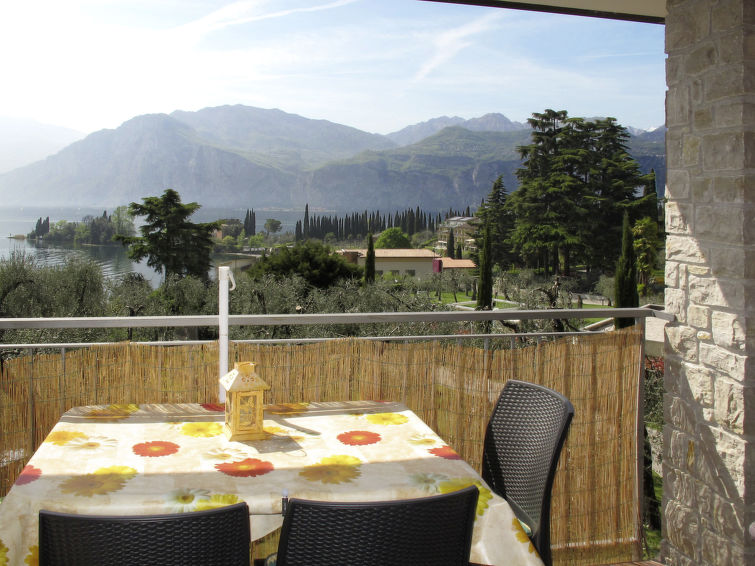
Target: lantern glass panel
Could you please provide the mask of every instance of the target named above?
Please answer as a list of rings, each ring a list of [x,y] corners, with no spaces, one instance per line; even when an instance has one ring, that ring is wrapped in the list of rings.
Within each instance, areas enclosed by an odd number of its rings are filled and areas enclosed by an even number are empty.
[[[257,418],[257,394],[253,393],[249,394],[239,394],[239,426],[242,428],[252,428],[255,426]]]
[[[225,423],[229,428],[232,422],[233,408],[233,403],[234,395],[230,394],[226,397],[225,418]]]

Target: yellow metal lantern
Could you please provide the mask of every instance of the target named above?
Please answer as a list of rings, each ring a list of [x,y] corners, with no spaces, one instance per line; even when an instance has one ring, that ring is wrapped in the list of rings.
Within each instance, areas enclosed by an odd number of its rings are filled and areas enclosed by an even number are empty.
[[[226,392],[224,432],[229,440],[239,441],[248,440],[256,440],[265,438],[266,434],[263,430],[263,392],[271,388],[255,374],[255,364],[251,362],[239,362],[234,364],[234,369],[218,380]]]

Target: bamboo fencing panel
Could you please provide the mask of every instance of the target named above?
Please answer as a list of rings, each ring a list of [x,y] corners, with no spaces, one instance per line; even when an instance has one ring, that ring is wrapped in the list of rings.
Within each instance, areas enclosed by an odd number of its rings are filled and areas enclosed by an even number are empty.
[[[297,345],[232,343],[228,361],[254,361],[259,375],[271,386],[266,403],[287,403],[368,399],[401,401],[415,412],[467,461],[479,470],[485,427],[504,382],[513,378],[542,384],[565,394],[575,406],[575,416],[559,462],[553,491],[551,537],[555,564],[590,564],[629,561],[638,545],[639,502],[636,495],[637,461],[637,420],[643,337],[641,330],[636,327],[616,332],[573,336],[520,349],[489,350],[438,341],[399,343],[352,339]],[[0,494],[5,494],[30,456],[65,411],[74,406],[100,404],[218,402],[217,344],[161,347],[124,343],[48,354],[33,354],[0,362]]]

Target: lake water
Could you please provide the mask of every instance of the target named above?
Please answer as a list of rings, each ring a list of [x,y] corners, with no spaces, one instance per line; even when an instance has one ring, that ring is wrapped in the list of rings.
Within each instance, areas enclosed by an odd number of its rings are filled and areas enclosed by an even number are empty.
[[[160,275],[151,268],[146,265],[146,261],[135,262],[127,257],[125,248],[121,246],[51,246],[30,241],[14,239],[10,237],[19,234],[27,234],[34,229],[38,218],[49,216],[51,225],[60,220],[77,222],[87,215],[96,216],[102,215],[103,209],[34,207],[14,208],[0,208],[0,258],[6,258],[14,251],[22,252],[35,258],[43,265],[59,265],[69,258],[75,257],[94,260],[102,269],[104,276],[108,278],[115,278],[130,272],[140,273],[156,288],[160,283]],[[304,209],[300,211],[282,210],[255,210],[256,225],[259,231],[269,217],[282,221],[281,232],[293,232],[297,221],[303,219]],[[224,218],[237,218],[243,222],[247,209],[208,209],[202,208],[190,218],[195,222],[206,222]],[[334,214],[330,211],[316,214]]]

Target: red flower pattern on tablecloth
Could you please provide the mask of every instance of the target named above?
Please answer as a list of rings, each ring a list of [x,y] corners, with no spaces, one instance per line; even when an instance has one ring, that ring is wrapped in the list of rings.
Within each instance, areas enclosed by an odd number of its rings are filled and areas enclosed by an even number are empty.
[[[460,460],[461,458],[451,447],[446,445],[441,447],[429,449],[429,452],[437,456],[441,457],[445,459],[454,460]]]
[[[274,469],[273,463],[253,458],[248,458],[243,460],[235,462],[215,464],[215,468],[219,471],[225,474],[236,477],[254,477],[266,474]]]
[[[201,407],[208,411],[217,412],[224,412],[225,408],[223,404],[206,403],[202,403]]]
[[[42,475],[42,470],[31,465],[26,465],[23,469],[17,478],[15,484],[18,485],[23,485],[28,484],[38,479]]]
[[[180,447],[175,443],[164,441],[147,441],[149,442],[140,443],[133,446],[132,449],[136,455],[146,457],[157,457],[170,455],[176,453]]]
[[[369,431],[348,431],[338,435],[337,439],[344,444],[354,446],[376,444],[382,439],[380,434]]]

